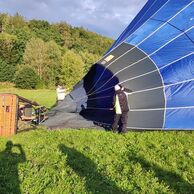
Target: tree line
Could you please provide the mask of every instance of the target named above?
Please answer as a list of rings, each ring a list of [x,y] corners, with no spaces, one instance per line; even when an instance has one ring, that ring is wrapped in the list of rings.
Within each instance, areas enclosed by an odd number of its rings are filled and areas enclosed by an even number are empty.
[[[80,80],[89,69],[91,65],[101,58],[101,57],[113,42],[113,40],[89,31],[81,27],[74,27],[64,22],[50,24],[49,22],[42,20],[32,20],[28,21],[18,13],[13,16],[2,13],[0,17],[0,82],[11,82],[15,83],[16,87],[25,88],[49,88],[55,86],[55,84],[60,83],[70,89]]]

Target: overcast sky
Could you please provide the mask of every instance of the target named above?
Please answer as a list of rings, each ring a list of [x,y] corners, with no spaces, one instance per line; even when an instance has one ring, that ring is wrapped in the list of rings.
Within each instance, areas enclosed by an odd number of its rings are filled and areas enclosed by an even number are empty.
[[[82,26],[87,29],[112,38],[116,39],[124,29],[136,15],[148,0],[87,0],[0,0],[0,13],[4,12],[8,13],[12,15],[17,12],[24,16],[27,19],[42,19],[46,20],[50,22],[56,22],[65,21],[73,26]]]

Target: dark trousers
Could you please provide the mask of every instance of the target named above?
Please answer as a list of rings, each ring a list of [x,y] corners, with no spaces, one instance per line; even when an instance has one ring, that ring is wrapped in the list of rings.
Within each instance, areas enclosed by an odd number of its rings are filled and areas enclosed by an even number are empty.
[[[114,118],[114,122],[113,123],[112,128],[114,132],[118,131],[119,133],[123,132],[127,132],[126,131],[128,116],[128,112],[124,112],[121,114],[115,114]]]

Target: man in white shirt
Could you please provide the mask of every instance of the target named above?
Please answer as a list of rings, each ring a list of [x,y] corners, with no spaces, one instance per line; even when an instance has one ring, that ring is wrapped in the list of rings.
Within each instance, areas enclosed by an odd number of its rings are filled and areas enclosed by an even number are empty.
[[[65,90],[62,86],[58,85],[56,90],[57,96],[57,102],[63,101],[65,97]]]

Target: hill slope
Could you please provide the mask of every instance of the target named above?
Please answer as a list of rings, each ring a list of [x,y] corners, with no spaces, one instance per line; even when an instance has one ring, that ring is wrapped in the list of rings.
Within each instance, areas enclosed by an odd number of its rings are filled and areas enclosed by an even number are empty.
[[[31,68],[37,75],[39,82],[36,86],[52,87],[59,82],[69,88],[75,85],[87,72],[91,65],[98,61],[101,57],[112,44],[114,40],[89,31],[81,27],[74,27],[64,22],[50,24],[49,22],[42,20],[32,20],[28,21],[20,15],[18,14],[11,16],[7,14],[0,13],[0,82],[4,82],[6,81],[13,82],[17,80],[17,75],[23,75],[25,71],[21,71],[26,67]],[[22,86],[22,88],[29,88],[29,86]],[[19,83],[16,87],[21,87]],[[35,80],[34,76],[30,79]],[[24,76],[28,77],[30,76],[24,75]]]

